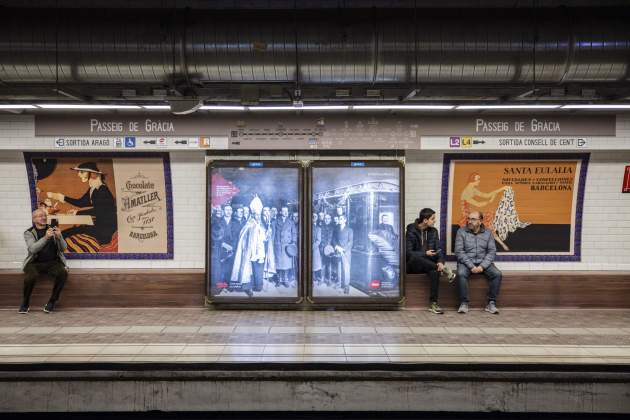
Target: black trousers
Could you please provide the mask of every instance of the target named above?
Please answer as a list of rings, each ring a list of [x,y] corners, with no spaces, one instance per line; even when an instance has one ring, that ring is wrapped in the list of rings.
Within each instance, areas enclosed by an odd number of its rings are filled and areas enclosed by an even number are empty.
[[[64,265],[59,261],[50,261],[52,262],[37,263],[29,262],[24,268],[25,278],[24,276],[23,305],[29,306],[32,292],[37,280],[41,275],[46,274],[50,276],[54,282],[52,293],[49,301],[55,303],[58,299],[67,279],[67,271]]]
[[[437,302],[439,294],[439,282],[440,274],[437,270],[437,262],[425,256],[412,256],[407,262],[406,270],[408,274],[427,274],[430,280],[430,302]]]

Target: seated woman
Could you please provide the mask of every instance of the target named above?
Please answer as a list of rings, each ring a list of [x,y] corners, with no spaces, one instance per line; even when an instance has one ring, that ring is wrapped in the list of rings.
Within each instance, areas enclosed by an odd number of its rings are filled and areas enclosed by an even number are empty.
[[[81,198],[66,197],[63,193],[50,192],[46,193],[49,198],[70,204],[78,208],[71,211],[75,214],[91,216],[94,224],[79,226],[64,230],[62,234],[68,245],[68,249],[72,252],[85,253],[95,253],[100,252],[102,247],[112,242],[114,235],[117,230],[117,215],[116,202],[111,192],[105,183],[105,174],[99,170],[95,162],[85,162],[71,169],[76,171],[82,183],[88,183],[89,188]]]

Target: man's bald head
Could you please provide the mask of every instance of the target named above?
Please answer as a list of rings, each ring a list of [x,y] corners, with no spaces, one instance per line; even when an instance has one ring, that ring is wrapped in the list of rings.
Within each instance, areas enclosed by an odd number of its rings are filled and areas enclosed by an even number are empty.
[[[468,227],[474,232],[478,232],[480,229],[482,222],[482,216],[481,212],[477,211],[473,211],[469,213],[468,218]]]
[[[469,219],[481,219],[481,213],[478,211],[473,211],[469,213]]]

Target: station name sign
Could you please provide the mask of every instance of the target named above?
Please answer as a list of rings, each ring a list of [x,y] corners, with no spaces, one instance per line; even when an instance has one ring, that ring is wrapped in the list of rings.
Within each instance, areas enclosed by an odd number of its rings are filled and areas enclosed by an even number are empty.
[[[111,119],[94,117],[89,119],[89,126],[90,134],[98,135],[107,134],[134,134],[138,133],[147,134],[158,134],[175,133],[174,123],[170,120],[151,118],[147,118],[143,120],[122,121]]]
[[[301,140],[307,149],[310,141],[329,140],[334,142],[333,148],[343,148],[354,144],[363,147],[391,142],[397,144],[401,142],[412,148],[420,136],[449,136],[453,135],[472,136],[601,136],[614,137],[616,130],[616,115],[558,115],[554,114],[508,115],[486,114],[464,115],[451,114],[438,116],[407,113],[332,113],[323,111],[303,113],[275,113],[271,119],[268,114],[239,113],[227,115],[214,113],[188,115],[152,114],[86,114],[76,115],[48,114],[35,116],[35,136],[59,137],[104,136],[110,137],[141,136],[227,136],[240,147],[255,146],[257,141],[276,141],[287,145],[296,140],[295,146],[300,148]]]
[[[555,118],[549,118],[538,117],[521,120],[511,119],[504,120],[502,119],[475,118],[475,133],[484,134],[496,134],[500,135],[508,133],[533,134],[557,134],[561,133],[561,121]]]

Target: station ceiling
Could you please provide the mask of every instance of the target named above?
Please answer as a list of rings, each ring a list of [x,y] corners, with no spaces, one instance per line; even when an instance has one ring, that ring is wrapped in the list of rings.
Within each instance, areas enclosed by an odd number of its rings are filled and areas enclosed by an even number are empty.
[[[57,0],[25,1],[0,0],[0,103],[46,102],[163,104],[196,99],[207,104],[279,105],[302,101],[306,104],[346,104],[533,103],[621,103],[630,99],[630,4],[626,1],[454,1],[331,1],[325,0],[209,1],[191,0],[103,1]]]

